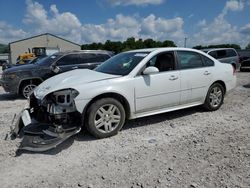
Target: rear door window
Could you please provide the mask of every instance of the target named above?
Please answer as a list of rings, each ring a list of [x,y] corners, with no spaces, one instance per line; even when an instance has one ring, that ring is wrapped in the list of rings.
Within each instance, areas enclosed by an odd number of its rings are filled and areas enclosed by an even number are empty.
[[[68,54],[70,55],[66,55],[62,57],[62,58],[57,61],[57,65],[60,66],[64,66],[68,65],[77,64],[79,63],[79,58],[78,54]]]
[[[177,51],[178,60],[180,69],[189,69],[203,67],[203,64],[201,56],[197,53],[196,52],[184,51]]]
[[[110,58],[108,57],[110,56],[103,54],[87,53],[78,54],[80,55],[80,62],[81,64],[90,63],[95,63],[102,62]]]

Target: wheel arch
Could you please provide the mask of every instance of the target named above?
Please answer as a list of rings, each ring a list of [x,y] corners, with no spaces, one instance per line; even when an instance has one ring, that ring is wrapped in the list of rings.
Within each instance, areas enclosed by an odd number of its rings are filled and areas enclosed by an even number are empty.
[[[122,95],[114,92],[109,92],[107,93],[106,93],[98,95],[91,100],[85,107],[82,114],[83,114],[83,122],[85,121],[86,117],[85,118],[86,114],[86,113],[91,104],[92,104],[96,101],[103,98],[113,98],[119,101],[123,106],[125,111],[126,117],[126,119],[129,119],[131,110],[130,107],[128,100]]]
[[[224,95],[225,95],[227,90],[225,89],[227,89],[226,86],[225,82],[221,80],[216,80],[218,81],[213,82],[210,87],[216,83],[219,83],[221,86],[222,84],[222,86],[224,90]]]
[[[28,79],[24,79],[19,82],[18,89],[18,94],[21,94],[22,91],[21,90],[24,85],[24,84],[29,83],[34,83],[38,85],[44,81],[40,78],[30,78]]]
[[[236,62],[232,62],[231,64],[234,68],[236,71],[237,67]]]

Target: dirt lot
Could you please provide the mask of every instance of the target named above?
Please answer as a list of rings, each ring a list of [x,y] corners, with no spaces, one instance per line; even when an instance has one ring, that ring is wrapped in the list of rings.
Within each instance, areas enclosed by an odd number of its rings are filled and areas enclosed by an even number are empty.
[[[227,96],[221,109],[215,112],[205,112],[198,107],[139,119],[128,122],[122,131],[117,136],[107,139],[97,140],[86,134],[80,134],[70,139],[57,148],[45,153],[34,153],[28,152],[16,153],[19,140],[11,141],[5,139],[14,114],[19,112],[27,101],[6,93],[0,88],[0,187],[105,187],[194,187],[250,187],[250,73],[238,73],[238,79],[237,88]]]

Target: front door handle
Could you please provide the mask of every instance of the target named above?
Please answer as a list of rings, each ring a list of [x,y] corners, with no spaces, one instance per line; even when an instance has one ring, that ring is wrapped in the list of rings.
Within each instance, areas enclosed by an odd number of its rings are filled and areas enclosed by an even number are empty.
[[[178,79],[178,77],[173,75],[171,76],[170,76],[169,80],[173,81]]]
[[[76,67],[72,67],[72,69],[78,69],[78,66],[74,66]]]
[[[204,74],[205,75],[209,75],[212,74],[208,71],[205,71]]]

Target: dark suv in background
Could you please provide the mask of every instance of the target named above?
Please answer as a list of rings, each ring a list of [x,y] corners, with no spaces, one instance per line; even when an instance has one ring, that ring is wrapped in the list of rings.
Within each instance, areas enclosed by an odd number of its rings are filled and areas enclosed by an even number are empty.
[[[249,50],[245,49],[247,50],[237,50],[238,53],[240,57],[240,62],[241,66],[240,67],[240,71],[250,71],[250,50],[248,49]]]
[[[23,95],[26,98],[28,98],[31,91],[37,86],[45,80],[57,74],[79,68],[86,69],[94,69],[103,62],[110,58],[113,54],[112,52],[97,50],[85,50],[83,51],[79,51],[59,52],[52,55],[44,58],[34,63],[20,66],[13,67],[5,70],[2,74],[2,78],[0,79],[0,83],[6,92]]]
[[[239,56],[235,49],[231,48],[216,48],[214,49],[205,49],[201,50],[203,51],[216,59],[223,63],[228,63],[233,65],[235,69],[239,69],[240,65],[239,60]]]

